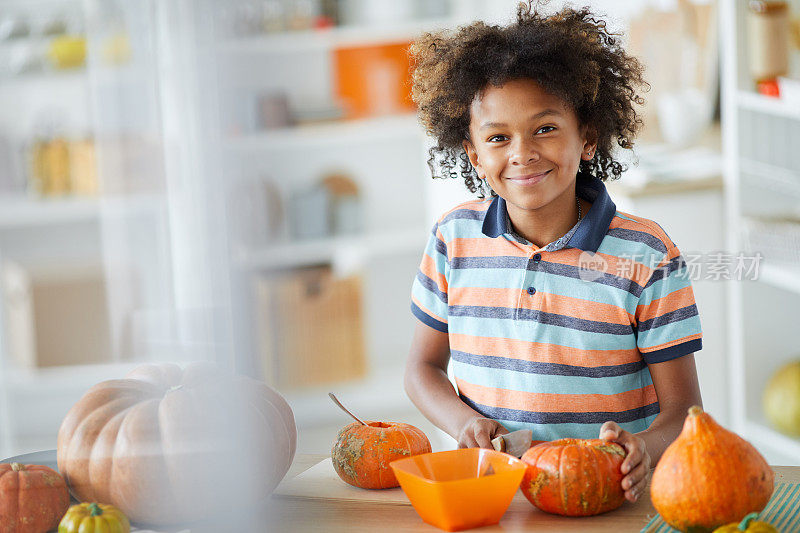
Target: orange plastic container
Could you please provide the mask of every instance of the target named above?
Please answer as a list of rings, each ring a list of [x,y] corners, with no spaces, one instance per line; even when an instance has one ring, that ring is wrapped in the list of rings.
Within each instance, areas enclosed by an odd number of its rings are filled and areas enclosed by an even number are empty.
[[[525,463],[507,454],[488,449],[471,448],[423,454],[394,461],[390,464],[403,490],[419,515],[425,522],[447,531],[456,531],[496,524],[505,512],[520,484],[526,468]]]

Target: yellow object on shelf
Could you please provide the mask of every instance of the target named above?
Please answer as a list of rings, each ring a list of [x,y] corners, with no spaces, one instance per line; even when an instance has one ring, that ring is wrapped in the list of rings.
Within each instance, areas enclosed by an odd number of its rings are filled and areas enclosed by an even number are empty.
[[[733,523],[722,526],[714,530],[714,533],[734,533],[738,532],[755,533],[778,533],[777,529],[769,523],[755,520],[759,513],[750,513],[742,519],[741,523]]]
[[[800,361],[792,361],[775,372],[769,381],[764,391],[763,400],[764,413],[771,424],[782,433],[792,436],[800,436]]]
[[[51,42],[48,55],[54,66],[59,69],[67,69],[80,67],[84,65],[86,54],[86,38],[82,36],[70,36],[67,35],[54,38]]]
[[[60,522],[57,533],[98,533],[102,532],[117,533],[130,533],[130,523],[126,516],[118,509],[111,505],[92,503],[83,503],[70,507]]]

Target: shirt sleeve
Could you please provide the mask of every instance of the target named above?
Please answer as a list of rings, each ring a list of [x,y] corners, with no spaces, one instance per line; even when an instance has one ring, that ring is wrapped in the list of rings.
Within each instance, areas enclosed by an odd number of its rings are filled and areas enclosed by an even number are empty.
[[[447,248],[437,222],[431,231],[419,269],[413,283],[411,298],[411,311],[421,321],[432,328],[445,333],[448,331],[448,289],[449,263],[447,255]]]
[[[636,311],[637,346],[647,364],[663,362],[699,351],[702,347],[702,330],[687,266],[678,249],[672,245],[650,276],[641,293]]]

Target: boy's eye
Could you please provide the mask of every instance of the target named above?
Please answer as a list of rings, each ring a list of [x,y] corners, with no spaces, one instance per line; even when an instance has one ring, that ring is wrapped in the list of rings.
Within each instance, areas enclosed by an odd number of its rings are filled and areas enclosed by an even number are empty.
[[[500,134],[496,134],[498,135],[493,135],[486,140],[489,142],[501,142],[507,140],[507,136]]]
[[[548,133],[551,131],[555,130],[556,128],[552,126],[545,126],[541,128],[536,133],[541,132],[544,130],[549,130],[542,133]]]

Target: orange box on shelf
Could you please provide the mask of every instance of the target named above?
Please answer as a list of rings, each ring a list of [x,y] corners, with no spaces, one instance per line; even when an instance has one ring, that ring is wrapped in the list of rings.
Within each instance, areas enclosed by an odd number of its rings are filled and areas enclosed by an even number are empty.
[[[361,118],[369,116],[393,114],[413,111],[415,106],[411,98],[411,66],[408,54],[409,42],[341,48],[333,50],[336,94],[344,106],[346,118]]]

